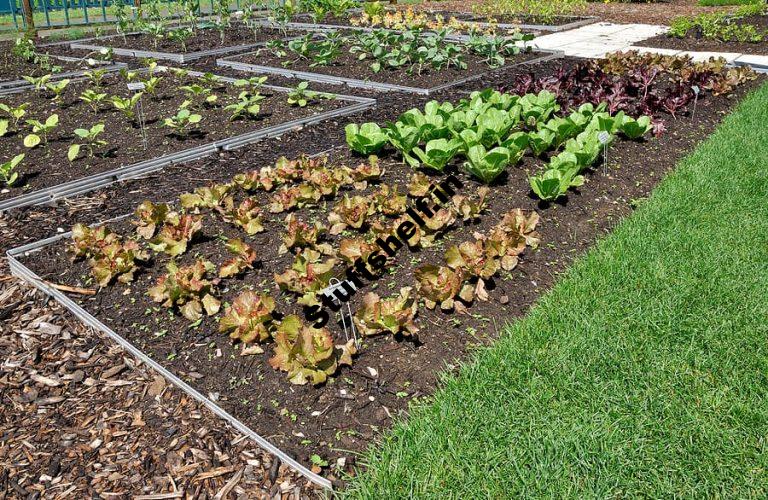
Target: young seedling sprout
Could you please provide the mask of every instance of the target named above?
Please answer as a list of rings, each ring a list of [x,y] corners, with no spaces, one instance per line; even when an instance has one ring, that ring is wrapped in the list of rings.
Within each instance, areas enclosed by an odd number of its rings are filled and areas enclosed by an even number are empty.
[[[67,156],[70,162],[73,162],[78,156],[83,146],[87,147],[88,153],[88,157],[94,157],[94,148],[106,146],[107,142],[98,138],[100,134],[102,134],[105,128],[104,123],[99,123],[88,129],[79,128],[74,130],[75,135],[80,138],[83,142],[70,145]]]
[[[32,133],[26,136],[23,141],[24,145],[28,148],[33,148],[39,145],[41,142],[46,145],[48,144],[48,136],[58,125],[59,121],[59,117],[56,113],[47,118],[45,122],[41,122],[37,120],[27,120],[26,123],[32,127]]]
[[[19,174],[16,170],[17,167],[25,157],[25,154],[19,154],[9,161],[0,165],[0,178],[6,186],[10,187],[18,180]]]

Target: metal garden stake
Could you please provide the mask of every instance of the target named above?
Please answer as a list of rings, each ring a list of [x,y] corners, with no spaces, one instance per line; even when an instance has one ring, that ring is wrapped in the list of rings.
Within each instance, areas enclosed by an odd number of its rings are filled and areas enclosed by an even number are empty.
[[[137,103],[137,113],[139,120],[140,129],[141,131],[142,142],[145,152],[148,148],[148,140],[146,131],[145,118],[143,107],[143,94],[139,99]],[[146,85],[142,82],[135,82],[133,83],[127,83],[129,91],[143,91]]]
[[[608,161],[607,152],[607,145],[610,138],[610,134],[606,131],[601,131],[598,135],[599,142],[603,145],[604,159],[603,169],[604,171],[604,175],[607,175],[607,165]]]
[[[694,105],[692,115],[692,120],[695,120],[695,117],[697,105],[698,96],[700,92],[700,88],[695,85],[691,87],[695,95],[694,101]]]

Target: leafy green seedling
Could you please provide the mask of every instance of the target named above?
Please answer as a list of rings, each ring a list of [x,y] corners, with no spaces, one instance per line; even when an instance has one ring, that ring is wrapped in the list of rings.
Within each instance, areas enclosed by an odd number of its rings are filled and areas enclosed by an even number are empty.
[[[56,128],[59,122],[59,117],[56,113],[47,118],[45,122],[41,122],[37,120],[27,120],[27,124],[32,125],[32,133],[26,136],[23,141],[24,145],[29,148],[33,148],[41,143],[48,144],[48,134]]]
[[[85,102],[90,106],[94,113],[98,113],[101,104],[106,100],[107,94],[105,93],[99,93],[91,89],[86,89],[79,97],[79,99]]]
[[[143,94],[141,91],[128,98],[123,98],[119,96],[114,96],[110,97],[110,102],[113,104],[114,108],[123,113],[123,115],[130,120],[135,120],[135,110],[138,103]]]
[[[189,103],[186,101],[173,117],[167,118],[164,119],[163,126],[171,128],[179,135],[186,135],[193,125],[200,123],[202,119],[201,115],[192,113],[184,104]]]
[[[9,161],[0,165],[0,178],[6,186],[12,186],[17,180],[19,175],[17,171],[15,171],[17,167],[25,157],[25,154],[19,154]]]
[[[75,135],[80,138],[83,142],[70,145],[67,156],[70,162],[73,162],[78,156],[83,146],[87,147],[88,153],[88,157],[94,157],[94,148],[106,146],[107,142],[98,138],[100,134],[102,134],[105,128],[104,123],[97,123],[89,129],[79,128],[74,130]]]

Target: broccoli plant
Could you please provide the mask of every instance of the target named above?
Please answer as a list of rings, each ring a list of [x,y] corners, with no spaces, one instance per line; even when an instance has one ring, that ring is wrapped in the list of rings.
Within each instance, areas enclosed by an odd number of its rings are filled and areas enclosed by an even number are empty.
[[[7,115],[9,119],[13,121],[13,126],[15,130],[19,130],[19,122],[26,114],[26,109],[29,105],[29,103],[24,103],[16,107],[11,107],[3,103],[0,103],[0,111]]]
[[[136,107],[143,94],[141,91],[128,98],[123,98],[119,96],[112,96],[109,100],[116,110],[120,111],[128,119],[132,121],[135,119]]]
[[[287,100],[288,104],[292,106],[305,107],[312,101],[318,98],[329,99],[333,99],[336,97],[332,94],[316,92],[308,89],[309,82],[304,81],[299,83],[296,87],[289,92]]]
[[[214,296],[217,280],[206,279],[206,275],[214,271],[215,265],[201,259],[196,259],[193,264],[181,266],[172,261],[167,264],[167,273],[159,277],[156,284],[147,291],[150,298],[168,308],[176,308],[184,317],[193,322],[198,321],[203,317],[203,312],[210,316],[216,314],[220,308],[220,301]]]
[[[37,92],[42,92],[48,88],[46,87],[52,76],[51,74],[47,74],[39,77],[23,76],[23,79],[30,83]]]
[[[107,70],[103,69],[92,69],[94,70],[86,71],[85,75],[91,83],[91,84],[97,88],[101,88],[104,79],[108,72]]]
[[[241,91],[238,96],[237,101],[224,107],[225,110],[230,112],[230,120],[233,121],[242,118],[256,118],[261,110],[260,102],[265,99],[259,92],[253,93],[250,91]]]
[[[255,342],[265,342],[271,338],[270,329],[274,320],[273,313],[275,309],[275,302],[273,298],[264,294],[258,294],[250,290],[246,290],[236,297],[231,305],[227,306],[219,324],[219,332],[228,333],[231,339],[247,344]]]
[[[368,336],[388,332],[394,335],[412,336],[419,330],[414,321],[418,308],[418,303],[412,295],[412,287],[405,287],[400,289],[399,293],[396,297],[382,299],[377,294],[370,292],[364,296],[361,307],[357,311],[354,318],[355,323],[362,335]]]
[[[185,101],[180,107],[175,115],[164,119],[163,126],[172,129],[176,135],[183,137],[187,136],[189,132],[193,129],[195,125],[201,122],[202,116],[199,114],[192,113],[187,106],[189,101]]]
[[[106,99],[107,95],[106,93],[100,93],[95,91],[91,89],[86,89],[78,98],[90,106],[94,113],[98,113],[101,105]]]
[[[19,172],[16,170],[19,164],[23,161],[25,154],[19,154],[9,161],[4,163],[0,164],[0,180],[8,187],[12,186],[19,178]]]
[[[63,94],[67,87],[70,82],[70,79],[63,79],[56,82],[49,82],[45,84],[46,89],[54,95],[53,102],[61,102]]]
[[[184,92],[191,103],[202,103],[210,105],[215,104],[218,99],[217,95],[213,93],[211,88],[195,83],[195,84],[179,87],[179,90]]]
[[[297,315],[289,315],[282,320],[276,330],[274,337],[276,345],[275,354],[269,361],[271,367],[287,372],[291,384],[303,385],[310,381],[315,385],[321,384],[326,381],[328,376],[334,374],[337,370],[339,365],[352,365],[352,356],[357,352],[353,341],[349,341],[346,345],[334,347],[333,338],[328,329],[318,329],[306,326]]]
[[[107,145],[107,141],[102,140],[98,138],[100,134],[104,132],[105,126],[103,123],[98,123],[88,129],[79,128],[74,130],[75,135],[83,141],[82,143],[75,143],[69,146],[67,156],[69,161],[72,162],[77,158],[80,153],[82,147],[85,146],[88,152],[88,157],[94,157],[94,150],[98,147],[102,147]]]
[[[48,144],[48,135],[59,125],[59,118],[58,114],[53,114],[46,119],[44,123],[37,120],[27,120],[27,124],[32,127],[32,133],[26,136],[23,141],[24,145],[28,148],[33,148],[39,145],[41,142],[46,145]]]

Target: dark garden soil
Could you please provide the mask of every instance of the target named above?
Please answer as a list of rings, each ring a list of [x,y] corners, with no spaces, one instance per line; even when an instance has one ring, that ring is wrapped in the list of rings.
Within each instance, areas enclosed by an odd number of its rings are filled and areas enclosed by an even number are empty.
[[[352,300],[354,310],[365,292],[372,290],[387,297],[403,286],[413,286],[413,268],[439,260],[447,247],[470,238],[473,231],[485,232],[507,211],[515,207],[538,212],[541,243],[537,250],[526,250],[517,269],[497,276],[488,302],[474,302],[465,314],[449,314],[420,307],[418,341],[381,336],[366,338],[352,368],[344,367],[332,381],[320,387],[290,385],[284,373],[274,371],[266,361],[272,354],[272,345],[264,345],[264,354],[241,355],[241,348],[216,331],[216,323],[208,317],[195,326],[162,310],[156,314],[145,292],[162,270],[166,258],[158,257],[149,268],[139,272],[132,286],[111,286],[91,297],[73,296],[91,313],[120,333],[277,445],[306,463],[314,453],[333,464],[345,457],[345,468],[395,418],[404,415],[410,402],[433,394],[440,371],[454,369],[470,352],[496,338],[506,321],[522,316],[567,266],[639,204],[682,156],[688,153],[758,81],[740,87],[731,98],[709,96],[699,101],[694,123],[687,113],[675,120],[668,117],[665,135],[636,142],[621,140],[611,148],[607,165],[598,165],[587,176],[587,183],[561,203],[541,204],[531,197],[526,175],[540,167],[541,161],[527,157],[490,191],[489,208],[475,225],[457,224],[436,246],[416,252],[401,249],[392,273],[369,285]],[[380,108],[358,117],[309,128],[298,133],[169,169],[161,175],[114,186],[101,193],[64,202],[53,210],[37,207],[8,213],[1,235],[13,244],[53,233],[56,224],[68,230],[72,222],[88,222],[130,212],[141,200],[168,201],[189,188],[230,179],[234,173],[268,165],[278,156],[317,152],[343,145],[343,124],[352,121],[384,121],[426,101],[423,97],[390,93],[383,96]],[[247,284],[276,296],[281,313],[294,309],[275,288],[273,274],[290,266],[290,255],[277,255],[285,214],[266,216],[266,231],[251,238],[206,214],[203,235],[182,259],[184,263],[198,254],[220,265],[226,253],[217,237],[224,235],[242,238],[258,252],[261,265],[242,279],[227,279],[220,286],[222,300],[230,301]],[[59,284],[92,287],[87,267],[81,262],[72,263],[62,244],[24,259],[44,279]],[[386,170],[381,182],[402,186],[413,171],[398,163],[393,155],[384,154],[381,161]],[[444,92],[432,98],[456,101],[468,91],[486,85],[501,86],[511,78],[509,72],[500,72],[493,79]],[[297,211],[300,219],[325,221],[327,208]],[[334,161],[354,166],[365,160],[334,151]],[[462,194],[473,195],[479,184],[457,171],[464,185]],[[344,340],[340,327],[331,327],[338,341]],[[538,67],[541,72],[552,71],[553,62]],[[124,223],[112,227],[130,230]]]
[[[760,55],[768,55],[768,15],[748,16],[736,21],[737,25],[751,24],[755,26],[758,32],[764,34],[762,42],[746,42],[730,41],[726,42],[714,39],[705,39],[698,30],[691,30],[682,38],[664,34],[636,43],[637,46],[672,49],[690,51],[704,51],[740,53]]]
[[[439,70],[431,68],[424,68],[420,74],[416,71],[409,75],[407,69],[382,69],[379,73],[375,73],[370,69],[371,60],[359,60],[357,56],[349,53],[349,47],[345,46],[338,58],[330,65],[310,67],[311,61],[303,60],[297,60],[287,66],[287,69],[353,79],[412,87],[429,89],[488,72],[492,69],[479,57],[471,54],[465,54],[463,59],[467,64],[467,68],[462,70],[453,66]],[[284,58],[277,57],[264,50],[241,56],[234,60],[240,62],[269,67],[282,68],[285,61],[291,61],[291,54]],[[507,57],[505,65],[510,67],[545,55],[537,52],[530,51]]]
[[[88,80],[73,82],[66,88],[60,103],[56,103],[46,95],[35,94],[31,91],[4,97],[1,101],[13,107],[28,103],[24,119],[36,119],[42,122],[51,115],[58,114],[60,123],[50,135],[48,144],[29,149],[24,146],[23,139],[30,130],[20,122],[21,131],[10,133],[0,139],[0,158],[7,160],[23,152],[26,156],[19,167],[20,179],[11,187],[0,190],[0,199],[11,198],[25,193],[154,158],[294,120],[348,105],[347,101],[320,99],[303,108],[291,106],[287,103],[287,94],[266,89],[262,90],[261,110],[257,118],[230,120],[231,112],[222,108],[235,101],[241,89],[221,82],[214,91],[220,97],[216,105],[203,105],[200,98],[195,112],[202,116],[202,121],[184,135],[162,126],[164,118],[173,117],[187,96],[178,88],[198,81],[193,77],[181,78],[169,72],[164,72],[155,96],[145,95],[142,99],[146,128],[147,142],[146,148],[141,137],[141,129],[137,120],[130,120],[108,103],[102,103],[97,113],[86,103],[79,99],[80,94],[92,85]],[[97,123],[105,123],[105,130],[98,138],[107,141],[107,145],[95,149],[93,158],[88,156],[84,147],[79,158],[72,162],[67,161],[67,150],[72,142],[82,142],[72,132],[77,128],[89,128]],[[119,74],[106,76],[98,92],[127,97],[133,94]]]
[[[0,42],[0,83],[11,81],[22,80],[24,76],[40,77],[46,74],[67,72],[85,69],[91,69],[85,61],[72,62],[59,60],[51,56],[46,63],[38,64],[24,60],[16,56],[12,52],[13,42]],[[37,51],[44,55],[47,52],[45,48],[39,48]],[[55,53],[60,53],[57,49]]]
[[[265,42],[270,40],[304,34],[304,32],[292,31],[283,31],[266,27],[257,27],[254,31],[243,24],[234,24],[226,29],[223,42],[220,32],[212,28],[200,28],[196,30],[195,34],[185,42],[186,51],[179,42],[165,38],[158,39],[148,34],[132,34],[125,37],[118,35],[106,40],[93,40],[83,43],[108,46],[115,48],[174,53],[191,53],[233,46]]]

